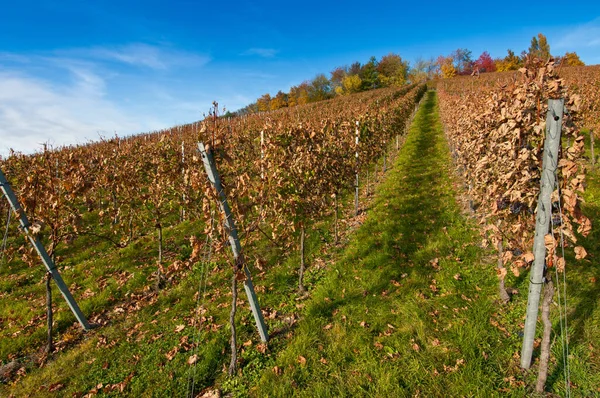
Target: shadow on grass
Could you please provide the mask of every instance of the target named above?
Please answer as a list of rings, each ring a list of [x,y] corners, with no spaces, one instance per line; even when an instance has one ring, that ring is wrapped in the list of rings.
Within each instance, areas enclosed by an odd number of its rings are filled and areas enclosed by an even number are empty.
[[[588,256],[583,260],[576,260],[572,253],[572,249],[567,251],[566,257],[567,266],[572,265],[567,270],[567,300],[571,311],[568,318],[569,346],[570,353],[580,352],[590,356],[588,360],[581,358],[585,368],[589,367],[593,368],[598,366],[598,359],[596,355],[594,366],[593,354],[589,347],[590,341],[597,341],[600,336],[600,317],[598,313],[600,292],[600,268],[596,267],[597,261],[600,256],[600,225],[596,224],[600,221],[600,185],[599,176],[597,170],[592,170],[588,175],[588,188],[585,194],[586,202],[582,207],[584,214],[592,220],[593,226],[591,233],[586,237],[580,237],[577,243],[586,249]],[[557,366],[549,376],[547,385],[553,385],[563,380],[565,371],[562,354],[557,356]],[[585,382],[593,384],[584,373],[579,372],[584,380],[573,380],[578,378],[576,373],[571,379],[575,383]],[[591,384],[587,393],[592,394],[598,394],[598,390],[594,390]],[[555,325],[556,334],[560,334],[560,324]],[[556,344],[561,344],[558,338]]]

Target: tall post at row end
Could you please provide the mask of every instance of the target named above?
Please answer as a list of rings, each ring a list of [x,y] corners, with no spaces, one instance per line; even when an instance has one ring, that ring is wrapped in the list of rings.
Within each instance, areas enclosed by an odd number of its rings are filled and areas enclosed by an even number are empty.
[[[548,110],[546,124],[546,134],[544,146],[543,164],[540,181],[540,190],[537,207],[536,224],[533,249],[534,253],[534,262],[531,268],[526,320],[524,330],[523,344],[521,352],[521,368],[528,369],[531,365],[532,355],[539,309],[540,296],[542,289],[545,266],[546,250],[544,240],[549,231],[552,213],[551,195],[555,188],[556,182],[556,171],[558,164],[558,154],[560,143],[564,104],[564,99],[550,99],[548,103]]]
[[[2,170],[0,170],[0,187],[4,195],[8,201],[12,209],[19,219],[21,228],[38,254],[47,270],[52,276],[58,288],[65,299],[69,307],[84,330],[90,330],[91,326],[83,314],[57,269],[55,264],[40,241],[37,236],[30,231],[30,223],[24,211],[19,203],[15,194],[8,182]]]
[[[355,181],[355,215],[358,215],[359,207],[359,133],[360,135],[359,128],[359,121],[356,121],[355,136],[355,145],[356,149],[355,156],[356,160]]]
[[[198,146],[208,178],[218,194],[220,208],[225,216],[225,227],[229,236],[229,242],[236,264],[241,265],[245,274],[244,286],[262,343],[268,341],[268,333],[252,282],[251,274],[246,264],[242,255],[242,250],[234,220],[221,182],[211,150],[206,150],[204,143],[199,142]]]

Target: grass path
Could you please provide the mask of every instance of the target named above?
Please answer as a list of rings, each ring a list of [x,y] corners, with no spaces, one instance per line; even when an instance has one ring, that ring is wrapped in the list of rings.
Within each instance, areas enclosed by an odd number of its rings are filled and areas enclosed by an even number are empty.
[[[256,396],[375,396],[491,396],[518,393],[519,384],[504,378],[511,373],[513,351],[516,335],[493,326],[496,307],[496,279],[492,267],[481,263],[482,250],[474,245],[476,232],[470,222],[463,216],[457,203],[450,157],[439,119],[435,92],[429,92],[416,116],[406,141],[392,169],[376,193],[376,198],[365,222],[352,239],[341,259],[328,274],[324,282],[314,293],[291,341],[278,356],[274,367],[265,371],[249,393]]]

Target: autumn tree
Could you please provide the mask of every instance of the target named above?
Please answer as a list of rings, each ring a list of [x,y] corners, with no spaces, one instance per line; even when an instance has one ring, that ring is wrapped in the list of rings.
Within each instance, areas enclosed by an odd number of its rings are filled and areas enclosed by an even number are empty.
[[[568,66],[584,66],[585,64],[579,57],[577,53],[575,52],[566,52],[565,56],[563,58],[563,65]]]
[[[495,64],[496,70],[501,72],[506,71],[517,70],[523,66],[523,62],[521,58],[515,54],[512,50],[508,49],[507,51],[507,55],[505,58],[496,60]]]
[[[453,59],[454,63],[455,70],[457,74],[471,74],[473,66],[472,56],[472,52],[467,49],[460,49],[460,48],[451,53],[451,58]]]
[[[270,94],[267,93],[260,97],[257,101],[258,111],[260,112],[264,112],[270,110],[270,106],[271,98]]]
[[[361,78],[357,75],[350,75],[345,77],[342,81],[342,86],[336,88],[336,94],[343,95],[360,92],[362,87],[362,82]]]
[[[455,77],[457,73],[456,69],[454,65],[454,60],[452,56],[444,57],[445,56],[440,56],[437,61],[440,71],[442,78],[450,78]]]
[[[270,110],[274,110],[286,107],[288,106],[288,94],[285,93],[280,90],[276,95],[275,97],[271,99],[270,106]]]
[[[541,59],[539,60],[545,61],[549,60],[551,57],[550,51],[550,47],[545,36],[541,33],[538,33],[537,37],[533,37],[527,54],[531,57]]]
[[[426,68],[426,61],[419,57],[415,62],[415,63],[410,69],[408,76],[408,80],[412,83],[424,81],[428,78],[425,70]]]
[[[347,72],[345,67],[338,67],[331,71],[330,74],[331,75],[330,82],[333,91],[335,91],[337,88],[342,86],[343,79],[347,76]]]
[[[305,81],[299,85],[291,87],[288,96],[288,106],[293,106],[305,104],[309,102],[309,83]]]
[[[496,70],[496,66],[494,61],[491,57],[489,53],[486,51],[484,51],[477,60],[476,60],[474,64],[477,69],[481,72],[493,72]]]
[[[383,56],[379,62],[376,69],[382,86],[400,86],[406,84],[408,73],[408,62],[402,60],[400,56],[391,52],[390,54]]]
[[[362,66],[360,62],[355,62],[351,64],[347,71],[347,75],[360,75],[362,68]]]

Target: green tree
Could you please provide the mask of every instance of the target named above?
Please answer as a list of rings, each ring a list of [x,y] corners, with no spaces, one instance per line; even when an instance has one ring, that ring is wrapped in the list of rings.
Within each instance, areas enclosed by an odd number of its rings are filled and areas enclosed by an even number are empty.
[[[379,79],[379,74],[377,70],[378,63],[376,59],[373,55],[369,61],[369,62],[363,65],[359,75],[362,81],[362,90],[368,90],[377,88],[381,86],[381,83]]]
[[[309,93],[309,101],[312,102],[324,100],[332,97],[331,83],[324,74],[318,74],[311,82],[309,88],[308,95]]]

